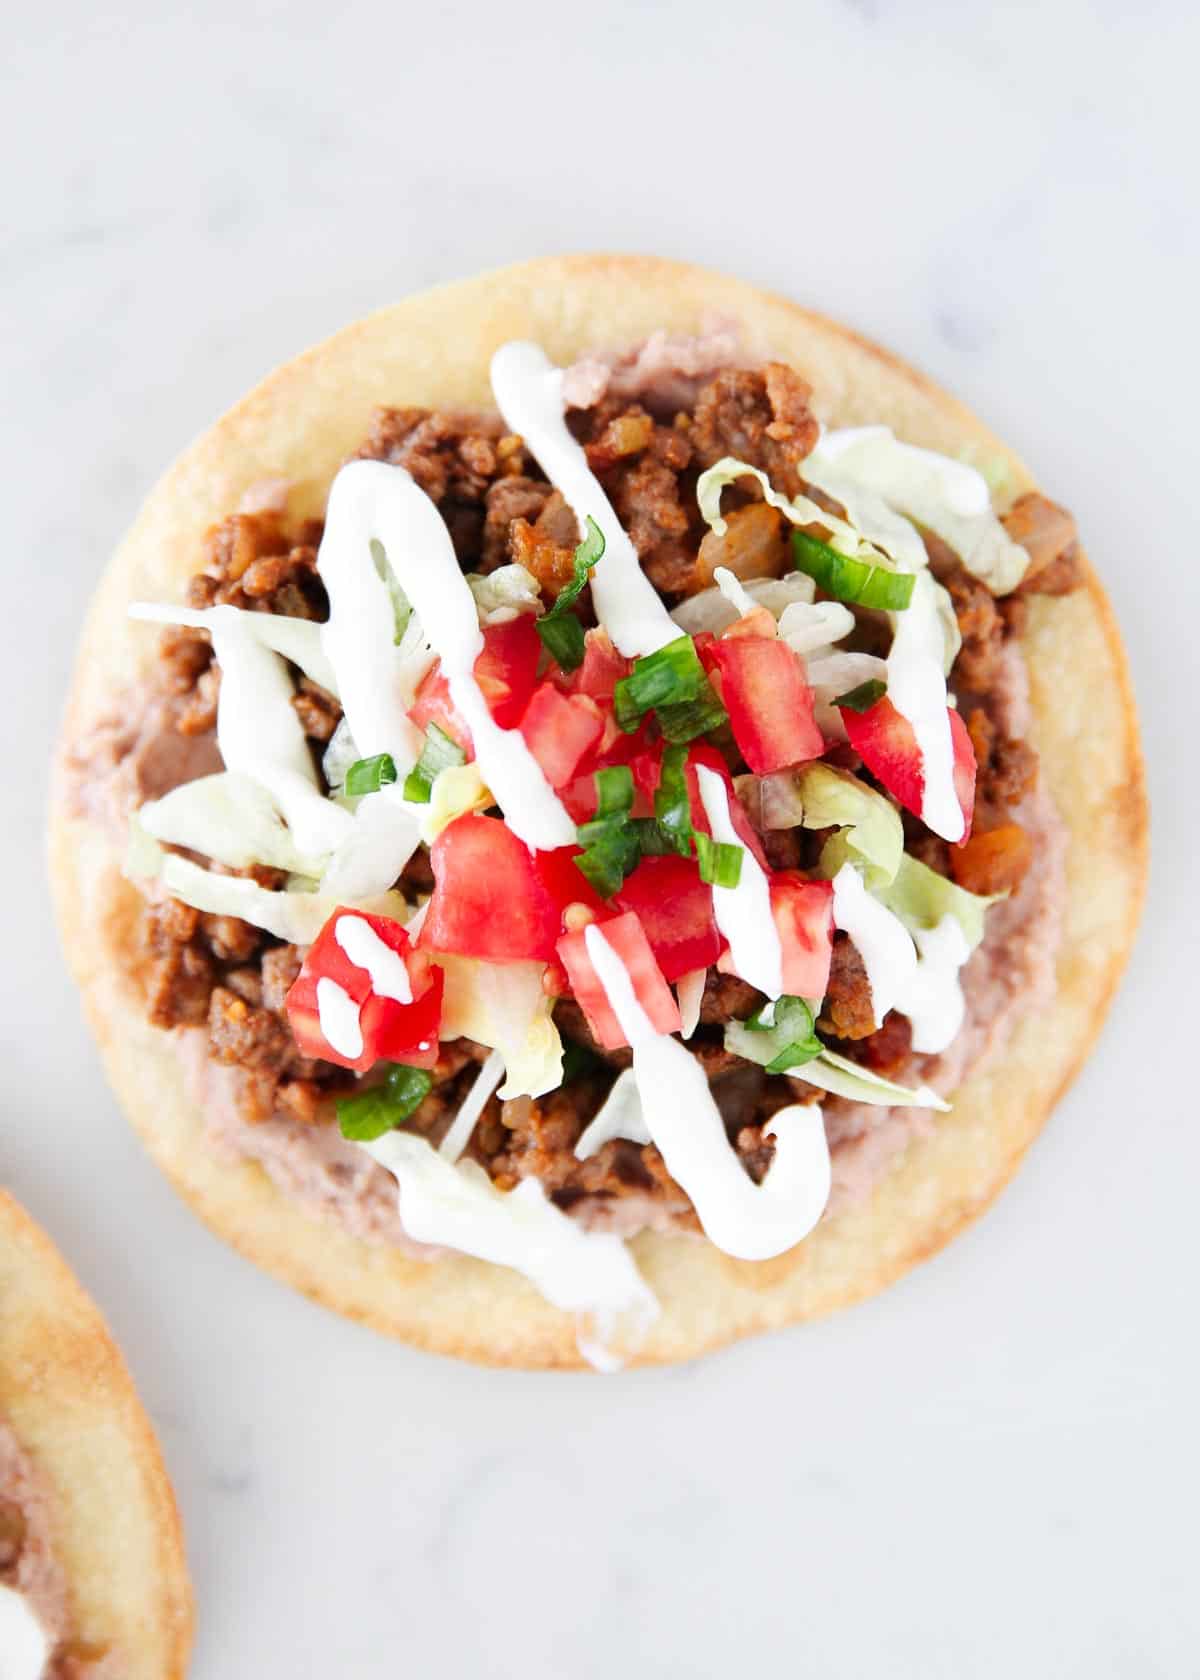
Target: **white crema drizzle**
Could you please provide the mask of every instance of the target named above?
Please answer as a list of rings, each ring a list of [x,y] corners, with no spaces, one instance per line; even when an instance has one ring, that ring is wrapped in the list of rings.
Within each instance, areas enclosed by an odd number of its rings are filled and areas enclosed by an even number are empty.
[[[0,1675],[5,1680],[40,1680],[50,1655],[50,1647],[45,1630],[24,1595],[8,1585],[0,1584]]]
[[[321,1030],[329,1045],[339,1054],[351,1060],[356,1060],[363,1055],[364,1044],[360,1021],[360,1008],[340,984],[327,977],[320,977],[316,985],[316,999]]]
[[[629,974],[597,923],[585,929],[586,949],[611,1007],[633,1051],[633,1068],[645,1123],[672,1176],[689,1195],[707,1237],[722,1251],[746,1260],[764,1260],[795,1246],[814,1228],[827,1202],[831,1183],[830,1159],[820,1107],[797,1105],[780,1110],[764,1125],[764,1134],[775,1137],[775,1158],[759,1186],[748,1177],[731,1147],[704,1069],[695,1057],[672,1036],[658,1034],[638,1002]]]
[[[857,867],[846,862],[834,878],[833,914],[835,926],[847,933],[861,956],[871,990],[873,1013],[877,1027],[891,1009],[910,1019],[912,1048],[921,1053],[937,1053],[947,1048],[961,1028],[966,1008],[959,974],[970,953],[970,946],[956,917],[947,914],[933,929],[910,929],[866,889]]]
[[[498,408],[510,430],[520,434],[548,477],[570,505],[581,527],[590,515],[605,539],[605,552],[592,577],[592,597],[597,615],[620,652],[629,658],[649,655],[681,635],[651,582],[645,576],[632,543],[588,463],[583,447],[572,437],[565,420],[562,372],[537,344],[513,341],[498,348],[491,362],[491,383]]]
[[[443,1246],[522,1273],[553,1306],[576,1315],[579,1350],[599,1370],[618,1369],[623,1355],[636,1347],[660,1310],[623,1242],[613,1234],[590,1233],[548,1201],[538,1180],[527,1177],[511,1193],[498,1190],[483,1170],[471,1162],[453,1165],[421,1138],[398,1130],[362,1146],[397,1179],[401,1217],[408,1234],[417,1241]]]
[[[744,846],[731,821],[728,790],[720,774],[700,765],[696,771],[700,797],[715,841],[736,846],[742,853],[741,874],[734,888],[712,887],[714,915],[718,928],[729,944],[731,961],[738,976],[774,999],[783,993],[782,946],[771,908],[769,878],[750,851]]]
[[[448,531],[436,508],[404,469],[378,462],[355,461],[340,469],[331,489],[318,567],[330,597],[330,616],[323,630],[323,646],[334,668],[351,734],[364,757],[387,751],[401,765],[412,765],[420,747],[406,712],[407,698],[398,668],[390,593],[375,567],[370,543],[379,542],[429,641],[440,658],[453,704],[471,733],[480,773],[503,811],[509,827],[532,849],[551,849],[573,842],[576,829],[519,732],[496,725],[472,671],[483,644],[474,598],[458,564]]]
[[[386,944],[364,918],[350,914],[339,916],[333,931],[338,944],[352,963],[366,972],[376,994],[408,1005],[413,1001],[410,977],[402,956]]]
[[[272,794],[300,852],[314,857],[333,851],[353,829],[353,818],[322,793],[302,724],[291,702],[295,688],[282,657],[252,635],[235,612],[226,617],[219,609],[212,613],[208,626],[221,672],[217,717],[217,742],[226,769],[250,777]]]

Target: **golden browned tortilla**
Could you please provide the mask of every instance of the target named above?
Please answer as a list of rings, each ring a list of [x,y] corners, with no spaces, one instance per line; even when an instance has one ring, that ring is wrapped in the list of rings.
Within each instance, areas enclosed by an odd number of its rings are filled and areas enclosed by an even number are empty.
[[[156,1440],[124,1362],[96,1308],[52,1244],[9,1195],[0,1190],[0,1422],[9,1428],[47,1493],[54,1555],[66,1576],[72,1641],[97,1655],[110,1651],[113,1668],[132,1680],[176,1680],[185,1672],[192,1634],[192,1599],[178,1514]]]
[[[905,440],[1007,469],[1013,495],[1034,483],[1021,462],[961,405],[890,354],[786,300],[699,268],[646,258],[588,256],[541,260],[414,296],[361,321],[276,371],[187,451],[159,483],[102,579],[86,623],[63,742],[81,739],[155,662],[155,638],[124,617],[131,600],[179,598],[207,527],[229,513],[252,484],[281,475],[293,484],[292,512],[320,515],[333,473],[364,437],[377,404],[490,408],[489,356],[505,339],[533,338],[563,365],[588,349],[624,346],[660,328],[693,333],[715,314],[738,321],[748,352],[789,362],[814,386],[814,409],[827,424],[887,423]],[[992,1202],[1090,1049],[1133,941],[1145,873],[1147,815],[1134,704],[1119,633],[1096,575],[1085,565],[1085,586],[1063,597],[1032,596],[1024,638],[1042,773],[1069,828],[1068,892],[1054,1006],[1022,1020],[1003,1054],[970,1079],[931,1135],[914,1142],[865,1204],[825,1220],[796,1250],[766,1263],[735,1262],[704,1241],[644,1232],[633,1250],[664,1311],[639,1355],[643,1361],[684,1360],[739,1336],[811,1318],[871,1295],[937,1249]],[[113,1085],[155,1158],[204,1219],[252,1259],[328,1306],[424,1348],[500,1365],[577,1366],[574,1325],[514,1272],[459,1255],[421,1264],[312,1220],[251,1163],[227,1164],[205,1147],[202,1114],[185,1093],[175,1045],[148,1023],[136,985],[138,893],[119,876],[120,848],[110,835],[71,816],[61,788],[51,811],[51,870],[62,935]]]

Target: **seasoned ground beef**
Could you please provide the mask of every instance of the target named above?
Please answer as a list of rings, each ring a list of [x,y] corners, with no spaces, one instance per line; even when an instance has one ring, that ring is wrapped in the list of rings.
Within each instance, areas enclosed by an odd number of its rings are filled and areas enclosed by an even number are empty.
[[[774,362],[759,370],[725,369],[703,383],[689,412],[662,415],[617,395],[570,415],[570,424],[629,533],[646,573],[669,600],[709,585],[714,564],[730,564],[743,575],[781,575],[788,563],[784,523],[748,483],[731,488],[726,500],[728,533],[718,546],[699,519],[694,489],[698,472],[727,454],[757,465],[789,496],[804,489],[803,462],[819,435],[803,379]],[[303,953],[231,918],[206,915],[170,900],[146,907],[147,1007],[156,1025],[204,1027],[213,1060],[237,1070],[243,1114],[252,1122],[283,1115],[306,1125],[332,1124],[332,1098],[354,1087],[353,1074],[300,1056],[286,1023],[284,1000]],[[578,523],[525,448],[494,416],[405,408],[380,410],[358,455],[403,465],[443,511],[464,569],[487,572],[511,560],[527,567],[550,599],[572,578]],[[977,892],[1004,892],[1018,885],[1030,863],[1031,842],[1011,815],[1036,783],[1037,757],[1027,742],[1009,737],[989,697],[1007,639],[1020,631],[1022,602],[998,602],[937,538],[929,537],[931,564],[950,593],[963,641],[951,678],[978,757],[976,833],[966,847],[949,847],[905,813],[907,844],[920,859]],[[564,997],[554,1015],[565,1044],[586,1052],[583,1071],[564,1088],[534,1101],[488,1102],[467,1151],[504,1188],[534,1174],[564,1210],[634,1195],[672,1207],[675,1223],[696,1224],[656,1148],[615,1139],[586,1161],[576,1160],[574,1146],[630,1052],[599,1053],[578,1004]],[[221,603],[321,620],[328,611],[315,563],[320,526],[289,527],[280,512],[236,513],[211,531],[188,598],[197,607]],[[764,1003],[752,986],[712,969],[691,1046],[707,1071],[732,1144],[752,1178],[761,1180],[774,1154],[763,1124],[785,1103],[816,1100],[812,1088],[744,1062],[724,1049],[723,1028]],[[876,1023],[864,966],[851,940],[839,933],[820,1027],[840,1050],[886,1076],[908,1069],[912,1061],[908,1022],[894,1014]],[[208,737],[214,729],[220,676],[204,631],[170,628],[161,641],[161,687],[174,729],[185,736]],[[1034,556],[1025,590],[1070,588],[1078,566],[1073,521],[1043,497],[1027,495],[1015,504],[1005,523]],[[486,1052],[462,1041],[442,1045],[433,1088],[410,1124],[436,1144],[450,1124]],[[337,700],[305,678],[292,701],[317,757],[341,718]],[[812,868],[825,835],[790,829],[762,835],[773,867]],[[428,856],[418,851],[400,880],[409,895],[432,888]],[[281,885],[278,872],[254,870],[263,885]],[[849,748],[838,755],[851,768],[862,768]]]

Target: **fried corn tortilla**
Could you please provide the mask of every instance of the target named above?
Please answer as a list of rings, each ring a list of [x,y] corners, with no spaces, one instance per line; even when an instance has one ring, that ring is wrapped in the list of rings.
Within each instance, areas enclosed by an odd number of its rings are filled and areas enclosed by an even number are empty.
[[[1011,495],[1034,487],[1028,469],[969,412],[910,367],[849,331],[786,300],[696,267],[645,258],[588,256],[540,260],[412,297],[355,324],[276,371],[183,454],[160,482],[103,577],[88,615],[63,731],[64,751],[90,734],[155,663],[154,638],[125,617],[131,601],[180,598],[204,532],[264,479],[288,480],[293,514],[320,516],[333,474],[362,438],[379,404],[490,409],[489,358],[506,339],[534,339],[561,365],[590,350],[633,343],[658,329],[694,333],[715,316],[736,321],[749,354],[789,362],[814,386],[814,409],[828,425],[885,424],[904,440],[1001,470]],[[873,1294],[940,1247],[986,1207],[1008,1180],[1097,1035],[1132,942],[1145,879],[1147,814],[1134,703],[1119,633],[1101,586],[1085,559],[1083,586],[1067,596],[1033,596],[1020,645],[1028,667],[1041,774],[1069,830],[1066,903],[1053,1006],[1021,1020],[1004,1051],[963,1084],[930,1136],[916,1139],[866,1203],[829,1217],[795,1250],[760,1264],[734,1260],[704,1241],[644,1231],[632,1250],[663,1311],[636,1357],[641,1362],[684,1360],[744,1335],[813,1318]],[[203,1114],[186,1092],[175,1043],[148,1023],[139,989],[139,894],[122,876],[118,839],[74,813],[61,772],[50,820],[51,875],[63,940],[113,1087],[161,1168],[210,1225],[251,1259],[327,1306],[422,1348],[487,1363],[532,1367],[580,1365],[573,1325],[517,1274],[455,1253],[426,1264],[313,1220],[251,1163],[228,1164],[206,1146]]]
[[[192,1634],[192,1600],[178,1515],[157,1443],[125,1365],[98,1312],[47,1237],[10,1196],[0,1190],[0,1425],[9,1430],[45,1493],[54,1562],[66,1577],[71,1643],[110,1672],[109,1664],[131,1680],[172,1680],[185,1672]]]

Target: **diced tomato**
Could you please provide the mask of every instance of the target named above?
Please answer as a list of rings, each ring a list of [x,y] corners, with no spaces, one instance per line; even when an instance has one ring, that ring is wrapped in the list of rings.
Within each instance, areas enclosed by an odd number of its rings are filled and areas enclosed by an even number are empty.
[[[972,831],[976,785],[977,763],[973,744],[966,726],[956,708],[948,708],[950,720],[953,754],[953,780],[955,791],[964,819],[964,832],[960,844],[965,844]]]
[[[529,701],[535,685],[541,646],[533,614],[522,613],[510,621],[483,629],[484,646],[473,667],[475,678],[496,722],[503,728],[516,727]],[[448,683],[438,661],[421,682],[408,716],[422,733],[429,723],[435,723],[473,758],[474,752],[468,729],[451,702]]]
[[[413,1066],[433,1067],[437,1061],[444,975],[432,966],[427,954],[414,950],[405,929],[393,919],[340,907],[329,919],[307,953],[300,972],[285,998],[285,1007],[296,1042],[304,1055],[364,1072],[380,1059],[401,1061]],[[375,992],[369,972],[355,964],[343,949],[335,931],[339,920],[347,915],[366,922],[379,939],[405,963],[413,1001],[406,1003]],[[333,981],[358,1007],[363,1049],[353,1060],[332,1047],[321,1025],[317,987],[320,980]]]
[[[561,931],[561,912],[536,867],[534,856],[500,819],[469,812],[450,823],[435,840],[430,852],[435,885],[420,936],[420,945],[427,950],[467,955],[498,962],[526,959],[550,960]]]
[[[786,643],[774,638],[743,632],[721,638],[703,651],[706,668],[719,674],[719,687],[737,745],[752,773],[765,774],[822,756],[824,740],[813,718],[813,697],[799,660]]]
[[[913,727],[885,695],[862,714],[845,707],[840,709],[849,742],[874,776],[913,814],[921,816],[924,791],[924,765]],[[964,839],[969,836],[973,814],[975,779],[975,755],[966,727],[955,709],[948,708],[954,757],[954,787],[964,819]]]
[[[828,987],[833,937],[833,887],[829,881],[812,881],[795,871],[777,871],[770,876],[771,907],[782,949],[784,990],[789,995],[810,998],[823,997]]]
[[[562,789],[574,778],[581,763],[604,733],[604,721],[599,705],[585,694],[565,694],[547,680],[536,689],[520,721],[520,732],[553,788]]]
[[[664,978],[672,983],[687,973],[714,965],[720,956],[724,943],[713,916],[712,888],[701,880],[696,861],[679,856],[650,856],[643,859],[625,881],[613,900],[620,910],[636,912]]]
[[[626,970],[638,1004],[658,1033],[669,1033],[681,1030],[681,1019],[676,1001],[662,973],[637,915],[628,911],[598,925],[603,937]],[[585,929],[565,934],[558,944],[558,952],[576,998],[587,1017],[591,1029],[602,1049],[617,1049],[628,1043],[587,949]]]
[[[571,904],[583,904],[596,915],[609,914],[609,908],[578,868],[575,861],[581,854],[579,846],[569,846],[535,854],[533,861],[536,874],[557,908],[560,916],[560,933],[562,915]]]
[[[536,620],[531,613],[520,613],[513,619],[504,623],[488,626],[483,630],[484,648],[474,667],[474,673],[497,724],[503,728],[516,728],[535,687],[542,643],[536,633]]]
[[[609,744],[604,736],[593,752],[584,759],[580,772],[568,786],[560,790],[560,795],[572,819],[578,824],[588,821],[595,815],[597,802],[594,770],[624,764],[630,767],[634,780],[634,802],[631,814],[635,817],[653,816],[653,793],[659,782],[663,747],[661,741],[651,743],[649,723],[630,736],[616,729],[615,739]]]
[[[762,843],[736,793],[731,775],[724,759],[716,749],[704,743],[689,748],[686,773],[689,791],[692,826],[704,833],[711,834],[711,827],[700,797],[696,768],[701,765],[719,774],[726,788],[732,825],[739,838],[764,870],[769,867]]]
[[[628,675],[632,668],[631,662],[618,653],[604,629],[591,629],[585,635],[585,657],[578,669],[570,676],[569,685],[573,692],[611,704],[616,683]]]
[[[559,790],[559,796],[573,822],[580,825],[588,821],[596,814],[597,798],[592,771],[577,777],[564,788]]]

